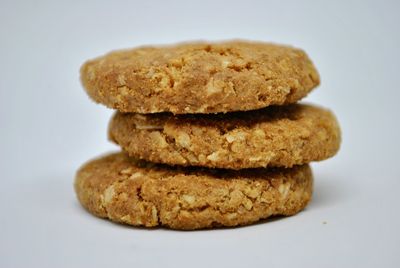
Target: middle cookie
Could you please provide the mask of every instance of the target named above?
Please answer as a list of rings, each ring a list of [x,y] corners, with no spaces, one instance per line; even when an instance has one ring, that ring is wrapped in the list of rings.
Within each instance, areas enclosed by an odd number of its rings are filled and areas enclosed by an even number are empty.
[[[316,106],[300,104],[285,106],[275,106],[253,111],[208,115],[174,115],[167,113],[154,114],[116,113],[110,122],[109,131],[109,138],[120,146],[131,156],[154,162],[175,165],[237,169],[263,167],[290,167],[314,161],[318,161],[331,157],[338,151],[340,144],[340,129],[335,117],[330,111]]]

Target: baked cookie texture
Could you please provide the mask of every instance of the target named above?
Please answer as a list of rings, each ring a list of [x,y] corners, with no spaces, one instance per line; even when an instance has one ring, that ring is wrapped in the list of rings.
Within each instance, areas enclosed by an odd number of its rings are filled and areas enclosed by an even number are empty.
[[[199,42],[179,44],[173,46],[143,47],[127,50],[116,51],[95,59],[87,61],[81,68],[81,80],[89,96],[95,101],[123,112],[147,113],[170,112],[175,114],[198,113],[213,113],[259,109],[271,105],[280,105],[293,103],[299,100],[319,84],[320,80],[316,69],[304,51],[292,47],[260,42],[230,41],[219,43],[203,43]]]
[[[265,167],[289,167],[325,159],[335,155],[339,148],[341,139],[339,126],[335,116],[328,110],[317,106],[301,104],[295,104],[286,106],[275,106],[253,111],[211,115],[173,115],[169,113],[155,114],[148,114],[116,113],[109,124],[109,138],[120,146],[132,156],[154,162],[175,165],[212,167],[235,169]]]
[[[175,229],[189,230],[222,226],[233,226],[250,224],[274,215],[292,215],[302,210],[311,199],[313,180],[311,170],[308,165],[297,166],[290,169],[249,169],[240,171],[196,168],[176,168],[163,165],[156,165],[131,158],[123,153],[115,153],[91,161],[82,166],[77,173],[75,183],[76,193],[81,204],[94,215],[122,223],[139,226],[153,227],[162,225]]]

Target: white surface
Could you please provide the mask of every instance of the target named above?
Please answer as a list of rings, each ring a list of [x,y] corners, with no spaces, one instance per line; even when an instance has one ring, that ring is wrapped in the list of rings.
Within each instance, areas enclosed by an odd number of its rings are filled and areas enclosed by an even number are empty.
[[[121,267],[126,264],[135,267],[260,267],[399,267],[400,257],[400,208],[398,194],[400,190],[399,149],[399,47],[399,1],[324,1],[273,1],[231,1],[227,2],[203,1],[192,2],[112,1],[47,1],[1,1],[0,5],[0,171],[1,176],[0,199],[0,267]],[[196,39],[218,40],[236,37],[292,44],[305,49],[317,65],[322,77],[322,85],[306,99],[333,109],[339,118],[343,132],[343,144],[338,156],[325,162],[313,164],[316,179],[315,198],[308,208],[297,216],[242,228],[191,232],[181,232],[162,229],[149,230],[125,227],[92,217],[78,205],[72,186],[75,170],[85,161],[97,155],[117,148],[106,141],[106,126],[112,111],[89,101],[79,83],[78,70],[83,61],[113,49],[153,43],[167,43]]]

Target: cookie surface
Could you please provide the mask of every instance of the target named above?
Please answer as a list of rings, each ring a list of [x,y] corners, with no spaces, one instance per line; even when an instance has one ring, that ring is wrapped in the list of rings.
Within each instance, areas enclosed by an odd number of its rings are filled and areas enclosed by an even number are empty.
[[[228,226],[247,225],[274,215],[292,215],[303,209],[311,199],[313,180],[309,165],[297,166],[290,169],[253,169],[240,171],[191,168],[174,168],[163,165],[155,165],[130,158],[124,153],[116,153],[93,160],[82,166],[76,175],[75,188],[80,203],[92,214],[118,222],[132,225],[149,227],[164,226],[175,229],[197,229],[221,226]]]
[[[231,41],[220,43],[190,43],[159,47],[143,47],[127,50],[116,51],[86,62],[81,69],[81,80],[87,92],[92,99],[109,107],[125,112],[149,113],[164,112],[171,112],[175,114],[198,113],[212,113],[251,110],[265,107],[271,105],[279,105],[297,102],[319,84],[319,76],[312,62],[302,50],[286,46],[258,42]]]
[[[325,159],[332,156],[338,151],[340,143],[340,132],[338,124],[333,114],[329,111],[316,106],[300,104],[295,104],[287,106],[275,106],[253,111],[211,115],[191,115],[153,114],[129,114],[116,113],[110,122],[109,131],[109,137],[132,156],[153,162],[173,165],[198,166],[237,169],[273,166],[288,167]]]

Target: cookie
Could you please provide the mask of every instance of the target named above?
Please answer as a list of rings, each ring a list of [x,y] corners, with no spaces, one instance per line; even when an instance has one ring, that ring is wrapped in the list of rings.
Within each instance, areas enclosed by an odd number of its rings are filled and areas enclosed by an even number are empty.
[[[276,166],[287,167],[322,160],[332,156],[338,151],[340,143],[340,132],[338,124],[334,116],[330,111],[311,105],[295,104],[286,106],[275,106],[253,111],[211,115],[173,115],[169,113],[157,114],[150,114],[116,113],[109,124],[109,138],[119,145],[132,156],[154,162],[175,165],[212,167],[235,169]]]
[[[81,167],[76,176],[75,187],[79,201],[88,211],[97,216],[117,222],[138,226],[152,227],[157,226],[165,226],[170,228],[186,230],[227,226],[247,225],[274,215],[282,215],[287,216],[295,214],[303,209],[311,199],[313,179],[309,165],[298,166],[288,169],[251,169],[238,171],[194,168],[176,168],[164,165],[156,165],[131,158],[123,153],[116,153],[93,160]]]
[[[319,76],[313,64],[304,51],[292,47],[260,42],[231,41],[220,43],[203,43],[199,42],[179,44],[173,46],[143,47],[127,50],[116,51],[87,62],[81,67],[81,79],[88,94],[95,101],[123,112],[149,113],[166,112],[171,112],[175,114],[198,113],[213,113],[250,110],[257,109],[272,105],[280,105],[293,103],[299,100],[319,84]]]

